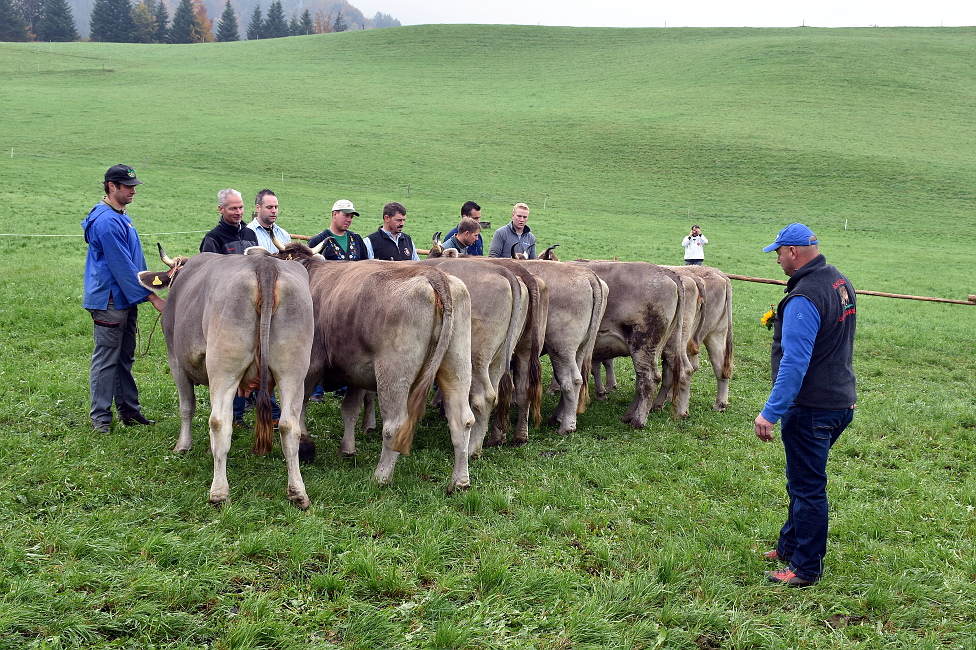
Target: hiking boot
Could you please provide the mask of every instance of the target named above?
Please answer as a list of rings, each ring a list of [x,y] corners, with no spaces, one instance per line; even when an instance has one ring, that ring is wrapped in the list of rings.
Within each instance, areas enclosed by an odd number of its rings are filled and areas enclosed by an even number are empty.
[[[788,557],[784,557],[779,555],[777,549],[773,549],[762,554],[766,559],[773,561],[777,561],[782,562],[788,564],[792,558]]]
[[[323,403],[324,401],[324,395],[320,394],[314,394],[309,398],[309,402],[319,403]]]
[[[813,585],[816,581],[806,580],[798,577],[791,568],[786,568],[781,570],[766,572],[767,579],[773,583],[785,584],[792,587],[807,587]]]

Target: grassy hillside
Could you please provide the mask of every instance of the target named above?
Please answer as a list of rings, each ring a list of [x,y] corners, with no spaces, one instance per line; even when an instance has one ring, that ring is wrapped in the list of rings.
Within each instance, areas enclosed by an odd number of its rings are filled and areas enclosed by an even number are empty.
[[[213,461],[205,452],[206,391],[200,390],[193,453],[169,454],[178,432],[176,397],[154,315],[144,308],[136,381],[155,427],[92,437],[87,420],[91,320],[80,306],[85,248],[78,223],[101,195],[100,179],[111,163],[130,162],[143,180],[131,210],[153,267],[156,240],[172,255],[193,253],[217,219],[215,192],[230,185],[250,196],[265,186],[278,192],[284,228],[309,235],[325,228],[333,201],[350,198],[362,213],[352,227],[363,234],[378,226],[382,204],[397,199],[408,207],[407,229],[420,243],[455,224],[461,203],[476,199],[495,227],[505,224],[515,201],[529,202],[533,232],[564,255],[681,263],[680,239],[694,222],[708,235],[707,262],[731,273],[782,278],[772,255],[759,252],[785,223],[804,220],[821,236],[822,251],[863,289],[959,298],[974,294],[976,203],[976,29],[591,29],[465,26],[425,26],[251,42],[187,46],[0,43],[0,428],[0,647],[319,648],[972,648],[976,630],[974,397],[976,308],[861,297],[857,348],[859,414],[831,459],[832,528],[826,580],[808,592],[769,589],[758,552],[770,548],[785,511],[781,447],[757,443],[750,426],[769,389],[769,334],[757,321],[781,291],[769,285],[735,283],[736,367],[728,413],[711,412],[715,386],[707,366],[694,378],[691,420],[677,422],[658,412],[639,433],[619,424],[635,383],[629,363],[617,362],[622,389],[580,417],[580,432],[564,439],[543,426],[523,448],[491,450],[472,465],[473,490],[445,499],[442,490],[451,469],[445,429],[432,410],[419,430],[414,455],[400,460],[392,489],[379,490],[368,482],[380,448],[376,437],[361,437],[356,461],[335,457],[341,427],[336,403],[313,406],[308,416],[321,456],[302,472],[314,506],[303,514],[286,504],[282,457],[253,458],[247,436],[236,439],[229,463],[232,503],[217,512],[205,504]]]

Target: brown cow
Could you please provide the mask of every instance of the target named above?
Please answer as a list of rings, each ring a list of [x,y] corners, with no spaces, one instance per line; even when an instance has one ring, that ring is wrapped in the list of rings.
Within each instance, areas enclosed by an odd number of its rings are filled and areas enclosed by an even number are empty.
[[[593,364],[621,356],[630,356],[634,364],[636,380],[635,395],[622,420],[635,428],[643,428],[661,380],[660,362],[665,345],[674,331],[681,329],[684,288],[674,273],[659,266],[643,262],[628,262],[579,260],[573,263],[594,271],[609,288],[609,296],[592,357]],[[679,381],[682,373],[681,363],[671,369]]]
[[[167,344],[169,365],[179,394],[181,426],[175,452],[186,452],[192,448],[191,423],[196,404],[194,385],[206,385],[210,387],[211,413],[209,420],[210,446],[215,463],[209,502],[220,505],[230,497],[225,465],[231,444],[233,417],[232,402],[239,388],[261,383],[255,432],[255,452],[269,453],[272,432],[270,396],[276,383],[281,397],[280,438],[288,472],[288,498],[304,510],[310,503],[300,474],[298,455],[303,383],[308,370],[314,316],[306,271],[297,264],[280,261],[265,255],[249,256],[202,253],[194,256],[179,267],[159,249],[163,260],[177,269],[174,275],[146,271],[139,274],[142,284],[153,291],[169,288],[168,298],[160,320]]]
[[[588,381],[590,362],[600,323],[607,305],[607,286],[591,271],[581,266],[543,260],[526,260],[518,262],[545,282],[549,296],[543,352],[549,355],[553,368],[553,376],[561,391],[559,404],[549,420],[550,425],[558,425],[560,435],[576,431],[577,415],[585,411],[588,400]]]
[[[693,343],[688,349],[691,374],[700,368],[700,347],[704,342],[717,382],[717,393],[713,408],[717,411],[723,411],[728,407],[729,397],[729,384],[733,371],[733,345],[732,290],[731,282],[727,275],[714,267],[689,265],[685,266],[668,267],[680,275],[693,277],[704,283],[704,306],[701,325],[696,334]],[[667,375],[661,388],[661,394],[670,388]],[[690,375],[684,385],[690,384]],[[660,393],[657,400],[661,400]]]
[[[400,262],[365,260],[352,264],[323,260],[302,244],[291,243],[276,255],[300,260],[307,267],[315,317],[311,364],[305,386],[307,398],[318,383],[327,389],[348,386],[341,408],[345,432],[339,449],[342,455],[355,455],[355,426],[366,390],[376,390],[383,422],[383,446],[374,476],[380,485],[390,484],[398,454],[409,452],[416,424],[425,411],[427,396],[435,378],[443,397],[454,450],[454,469],[447,492],[469,487],[468,456],[473,415],[467,400],[471,385],[471,299],[462,281],[435,268]]]
[[[528,290],[515,274],[509,270],[480,258],[453,259],[440,257],[421,261],[420,265],[434,266],[464,282],[471,297],[471,354],[472,374],[470,394],[470,403],[475,419],[468,450],[472,456],[480,454],[492,412],[500,396],[505,402],[511,399],[510,365],[517,337],[524,328],[528,315]],[[500,384],[509,390],[499,391]]]

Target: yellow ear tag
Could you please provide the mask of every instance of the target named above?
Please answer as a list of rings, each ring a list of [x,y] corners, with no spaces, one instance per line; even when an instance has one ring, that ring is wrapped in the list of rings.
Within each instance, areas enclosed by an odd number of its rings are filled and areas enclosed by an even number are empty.
[[[152,283],[154,286],[158,286],[162,285],[162,283],[158,275],[153,277],[155,278],[154,279]]]

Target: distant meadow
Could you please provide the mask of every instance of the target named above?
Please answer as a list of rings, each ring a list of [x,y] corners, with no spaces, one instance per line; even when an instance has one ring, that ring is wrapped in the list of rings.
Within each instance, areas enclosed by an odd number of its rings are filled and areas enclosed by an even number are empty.
[[[87,417],[92,321],[81,305],[85,247],[79,223],[102,195],[102,175],[113,163],[130,163],[142,181],[130,210],[151,268],[161,269],[156,242],[170,255],[192,255],[217,219],[216,192],[234,186],[250,202],[266,186],[279,195],[279,224],[293,234],[313,235],[328,227],[332,203],[349,198],[360,213],[351,228],[364,235],[378,228],[384,203],[399,200],[408,210],[405,230],[425,249],[433,233],[456,226],[463,202],[476,200],[493,230],[506,224],[516,201],[530,205],[529,225],[542,247],[557,243],[560,257],[682,263],[681,238],[697,223],[708,239],[706,263],[732,274],[784,279],[773,255],[760,252],[785,224],[803,221],[820,236],[821,251],[862,290],[965,300],[976,292],[976,28],[758,29],[598,29],[501,26],[418,26],[219,44],[0,43],[0,624],[0,648],[486,648],[513,649],[976,648],[976,397],[976,307],[860,295],[855,356],[859,399],[855,421],[834,448],[828,468],[832,519],[824,579],[812,589],[791,590],[766,584],[763,551],[772,548],[786,512],[782,444],[758,442],[751,426],[770,390],[769,333],[759,319],[783,295],[781,286],[734,281],[735,365],[728,412],[714,413],[715,381],[707,361],[693,379],[690,419],[655,411],[642,431],[620,423],[635,388],[630,359],[616,360],[619,388],[607,402],[593,401],[571,436],[533,427],[526,446],[489,449],[471,464],[472,489],[446,497],[452,459],[446,424],[431,407],[387,489],[370,481],[381,448],[378,434],[359,435],[356,459],[337,457],[342,428],[337,398],[309,406],[308,423],[320,453],[302,472],[313,506],[303,513],[288,503],[280,444],[268,458],[250,455],[251,433],[236,434],[228,465],[231,501],[219,510],[206,504],[214,464],[207,452],[208,393],[200,386],[192,452],[174,455],[179,407],[154,309],[142,307],[136,375],[144,410],[158,424],[93,434]],[[545,397],[544,422],[557,401]]]

